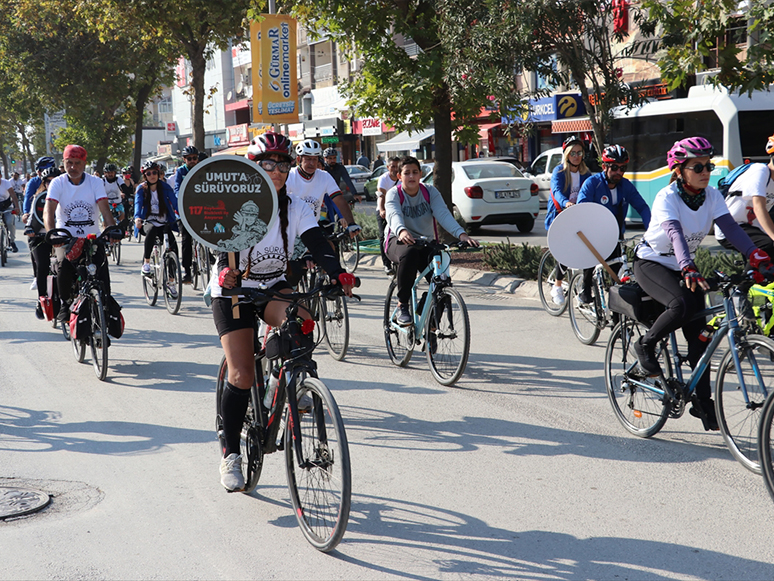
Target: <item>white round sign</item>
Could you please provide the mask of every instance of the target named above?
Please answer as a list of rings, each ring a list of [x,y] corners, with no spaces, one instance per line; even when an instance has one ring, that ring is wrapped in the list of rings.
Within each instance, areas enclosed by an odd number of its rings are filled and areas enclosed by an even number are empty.
[[[549,229],[547,238],[550,251],[558,262],[570,268],[577,269],[589,268],[596,266],[599,262],[577,233],[581,231],[603,259],[608,257],[613,251],[618,241],[619,233],[619,226],[613,213],[604,206],[594,203],[581,203],[566,208],[555,218]]]

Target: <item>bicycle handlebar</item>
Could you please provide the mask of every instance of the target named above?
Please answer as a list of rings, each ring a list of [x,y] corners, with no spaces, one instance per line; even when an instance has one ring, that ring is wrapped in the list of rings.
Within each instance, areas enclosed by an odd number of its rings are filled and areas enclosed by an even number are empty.
[[[441,249],[447,250],[453,248],[464,249],[472,246],[468,242],[460,241],[449,244],[443,243],[423,236],[421,237],[416,237],[414,245],[416,246],[435,247],[440,250]]]
[[[52,245],[62,245],[69,244],[75,237],[66,228],[55,228],[48,231],[45,236],[46,241]],[[120,227],[113,225],[105,228],[99,236],[93,235],[87,236],[87,239],[100,243],[104,243],[109,239],[121,239],[125,236]]]
[[[341,285],[337,284],[332,284],[328,285],[322,284],[305,293],[297,292],[285,293],[268,288],[252,287],[235,287],[231,289],[222,288],[221,295],[225,297],[230,296],[244,296],[245,298],[236,304],[241,304],[252,303],[257,305],[261,305],[273,300],[280,300],[290,303],[297,303],[320,295],[324,297],[334,296],[344,294]],[[356,281],[355,287],[359,287],[361,282],[359,278],[355,277]],[[358,300],[361,300],[359,296],[353,294],[352,296]]]

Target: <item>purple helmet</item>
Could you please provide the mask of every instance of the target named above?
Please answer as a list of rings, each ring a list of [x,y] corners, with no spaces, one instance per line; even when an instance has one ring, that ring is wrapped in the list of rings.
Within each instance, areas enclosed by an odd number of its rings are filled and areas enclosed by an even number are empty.
[[[691,137],[676,142],[672,147],[667,154],[667,161],[669,169],[672,170],[679,165],[691,158],[706,157],[710,157],[715,153],[712,144],[706,139],[702,137]]]
[[[271,154],[277,154],[288,159],[286,160],[291,162],[292,158],[291,152],[292,144],[288,138],[280,134],[272,132],[268,132],[254,138],[249,146],[245,156],[252,161],[257,161]]]

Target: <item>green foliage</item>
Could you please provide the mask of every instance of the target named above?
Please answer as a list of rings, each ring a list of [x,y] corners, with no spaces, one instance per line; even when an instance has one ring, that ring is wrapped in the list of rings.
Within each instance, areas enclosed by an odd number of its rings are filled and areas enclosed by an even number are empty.
[[[361,234],[361,239],[366,240],[370,240],[377,239],[379,232],[376,215],[372,214],[369,215],[360,211],[354,211],[353,214],[355,221],[362,229]]]
[[[536,280],[540,261],[544,250],[538,246],[530,245],[525,242],[520,245],[512,245],[508,239],[508,243],[502,242],[494,246],[484,247],[483,263],[493,271],[511,274],[530,280]]]
[[[694,263],[701,274],[706,278],[716,278],[716,270],[728,275],[741,273],[744,266],[744,262],[741,254],[734,252],[720,252],[713,255],[707,248],[699,247],[696,252]],[[736,262],[741,262],[741,264],[736,264]]]

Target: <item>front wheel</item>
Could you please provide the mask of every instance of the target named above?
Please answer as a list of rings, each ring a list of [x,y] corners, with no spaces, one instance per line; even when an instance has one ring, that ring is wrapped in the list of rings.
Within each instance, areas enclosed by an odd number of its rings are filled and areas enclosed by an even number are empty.
[[[740,368],[737,372],[731,350],[725,354],[718,370],[715,388],[715,406],[719,426],[728,447],[734,457],[746,468],[757,474],[761,474],[761,466],[758,454],[758,429],[763,406],[768,395],[774,391],[774,341],[761,335],[746,335],[738,349]],[[740,373],[743,380],[744,388],[739,380]]]
[[[347,236],[339,241],[339,248],[341,264],[349,273],[353,273],[356,271],[360,256],[360,253],[358,237],[351,238]]]
[[[3,226],[0,230],[0,265],[5,267],[7,262],[8,248],[7,232]],[[0,212],[0,219],[2,219],[2,215]]]
[[[587,345],[591,345],[595,343],[600,334],[601,328],[600,315],[599,317],[600,302],[596,285],[592,284],[591,288],[592,294],[592,303],[582,303],[579,298],[583,287],[583,272],[581,271],[574,275],[570,283],[569,302],[570,300],[570,318],[573,331],[580,342]]]
[[[538,289],[541,302],[546,312],[552,316],[557,317],[564,313],[568,305],[568,297],[569,283],[566,279],[562,281],[561,285],[562,293],[564,299],[560,306],[553,301],[552,292],[556,282],[555,271],[557,267],[557,263],[550,250],[546,250],[543,255],[540,262],[537,275]],[[565,275],[569,275],[569,269],[565,269]]]
[[[605,356],[605,383],[608,396],[616,417],[626,430],[639,437],[650,437],[658,433],[667,420],[671,409],[661,388],[659,379],[648,377],[639,368],[637,355],[634,350],[634,344],[647,331],[641,324],[623,317],[621,322],[614,328],[608,343]],[[671,377],[671,365],[665,345],[662,341],[656,353],[665,375]]]
[[[173,315],[177,314],[180,309],[182,298],[182,281],[181,268],[176,253],[169,251],[164,254],[164,266],[162,280],[162,285],[166,307],[169,313]]]
[[[73,353],[75,358],[77,362],[81,363],[85,360],[86,342],[75,338],[70,335],[69,330],[69,325],[66,321],[62,327],[67,329],[66,336],[70,337],[70,341],[73,349]]]
[[[150,306],[154,306],[157,302],[159,279],[158,281],[159,271],[158,265],[159,263],[159,257],[156,249],[154,249],[150,259],[150,265],[151,269],[149,275],[141,274],[144,294],[146,301]]]
[[[100,292],[96,289],[92,289],[89,300],[91,332],[90,340],[94,371],[99,380],[105,380],[108,368],[108,355],[109,339],[107,333],[106,316],[104,306]]]
[[[308,395],[313,401],[312,411],[299,415],[300,442],[294,440],[293,431],[288,424],[285,433],[285,456],[289,490],[296,517],[306,539],[317,549],[324,552],[332,551],[341,540],[347,527],[351,503],[351,471],[348,444],[343,422],[337,405],[330,391],[319,379],[307,377],[298,386],[296,396]]]
[[[452,385],[461,377],[465,369],[469,354],[470,346],[470,325],[466,306],[459,292],[452,288],[447,287],[439,291],[431,304],[425,326],[426,352],[428,361],[432,375],[442,385]]]
[[[383,327],[388,354],[392,362],[396,365],[403,367],[407,365],[411,358],[415,344],[414,335],[414,328],[413,324],[405,327],[397,325],[393,319],[397,311],[398,300],[397,299],[397,283],[393,279],[388,289],[385,303],[383,321]]]
[[[342,295],[329,298],[321,297],[318,303],[319,319],[322,327],[321,331],[324,335],[327,348],[332,357],[337,360],[341,360],[345,357],[348,347],[349,337],[350,333],[348,311],[345,299]]]
[[[774,428],[774,397],[767,397],[766,401],[762,410],[758,434],[758,457],[760,458],[761,468],[764,480],[772,500],[774,500],[774,459],[772,455],[772,447],[774,440],[772,432]]]
[[[114,242],[111,246],[111,255],[117,267],[120,265],[121,255],[121,241],[119,240]]]

